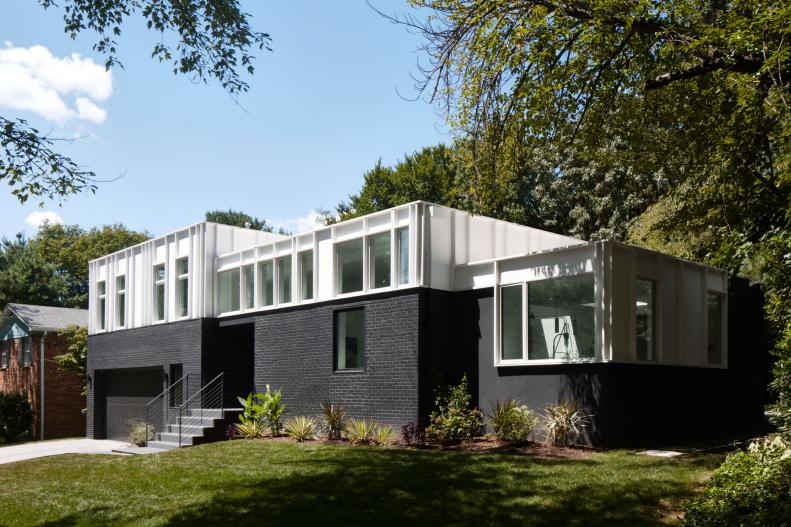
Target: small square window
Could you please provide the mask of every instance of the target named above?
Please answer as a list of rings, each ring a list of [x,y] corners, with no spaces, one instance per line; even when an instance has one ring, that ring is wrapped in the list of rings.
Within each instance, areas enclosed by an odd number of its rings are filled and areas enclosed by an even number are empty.
[[[365,313],[363,308],[351,309],[334,312],[335,354],[334,367],[335,371],[350,370],[362,370],[364,366],[365,328]]]

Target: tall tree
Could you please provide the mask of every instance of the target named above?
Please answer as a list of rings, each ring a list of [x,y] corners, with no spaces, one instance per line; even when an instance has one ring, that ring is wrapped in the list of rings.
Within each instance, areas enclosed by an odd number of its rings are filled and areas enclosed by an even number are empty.
[[[244,227],[267,232],[273,232],[273,227],[267,224],[266,220],[255,217],[240,211],[229,209],[227,211],[219,210],[207,211],[205,215],[206,221],[240,227]]]
[[[55,265],[39,257],[30,241],[25,238],[22,234],[18,234],[15,239],[11,240],[4,238],[0,241],[0,310],[9,302],[39,305],[51,305],[58,306],[62,305],[67,294],[67,287],[66,280],[57,271]]]
[[[199,0],[179,2],[163,2],[156,0],[104,0],[97,2],[85,0],[38,0],[44,9],[63,8],[64,31],[73,39],[85,31],[95,32],[99,38],[92,48],[105,57],[105,67],[122,66],[118,54],[118,39],[129,18],[140,17],[149,30],[156,33],[151,56],[162,62],[171,62],[174,74],[184,74],[199,82],[217,81],[233,98],[248,90],[249,86],[243,75],[254,73],[254,50],[269,50],[270,35],[251,29],[250,15],[241,10],[238,0]],[[96,174],[56,151],[55,139],[41,133],[23,120],[0,116],[0,182],[5,182],[19,201],[24,202],[31,197],[63,198],[77,192],[96,189]],[[175,44],[169,43],[175,36]]]
[[[146,232],[137,232],[129,229],[122,224],[108,225],[87,230],[75,225],[65,225],[45,223],[40,227],[38,234],[30,243],[38,259],[53,266],[67,286],[61,302],[63,306],[87,308],[88,302],[88,262],[105,255],[148,240],[151,236]]]

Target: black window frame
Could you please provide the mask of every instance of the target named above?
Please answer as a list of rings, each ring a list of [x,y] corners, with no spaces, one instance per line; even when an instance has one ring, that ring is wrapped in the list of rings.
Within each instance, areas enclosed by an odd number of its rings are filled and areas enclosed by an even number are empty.
[[[365,306],[357,305],[339,309],[333,310],[333,358],[332,369],[333,373],[338,373],[342,374],[351,373],[360,373],[365,372],[366,366],[366,342],[367,340],[365,332],[366,318]],[[361,366],[354,368],[338,368],[338,334],[339,314],[352,311],[361,311],[363,315],[363,333],[361,350]]]

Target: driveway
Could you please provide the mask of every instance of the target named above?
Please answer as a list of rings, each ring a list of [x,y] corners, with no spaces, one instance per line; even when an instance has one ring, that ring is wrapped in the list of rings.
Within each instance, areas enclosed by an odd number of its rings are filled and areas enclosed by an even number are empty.
[[[65,454],[111,454],[113,449],[128,446],[126,442],[110,440],[98,440],[79,438],[81,439],[68,439],[32,442],[17,445],[5,446],[0,447],[0,465],[28,459]]]

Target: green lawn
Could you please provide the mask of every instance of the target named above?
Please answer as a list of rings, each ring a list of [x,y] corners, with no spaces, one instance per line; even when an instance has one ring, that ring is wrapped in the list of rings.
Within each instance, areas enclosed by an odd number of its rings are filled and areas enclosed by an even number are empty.
[[[156,455],[131,457],[70,455],[0,465],[0,525],[157,525],[180,526],[203,525],[310,525],[462,525],[611,526],[664,525],[673,517],[668,513],[693,492],[721,460],[721,455],[707,455],[677,460],[649,458],[626,451],[612,451],[577,460],[547,460],[523,456],[430,451],[255,441],[220,442]]]

